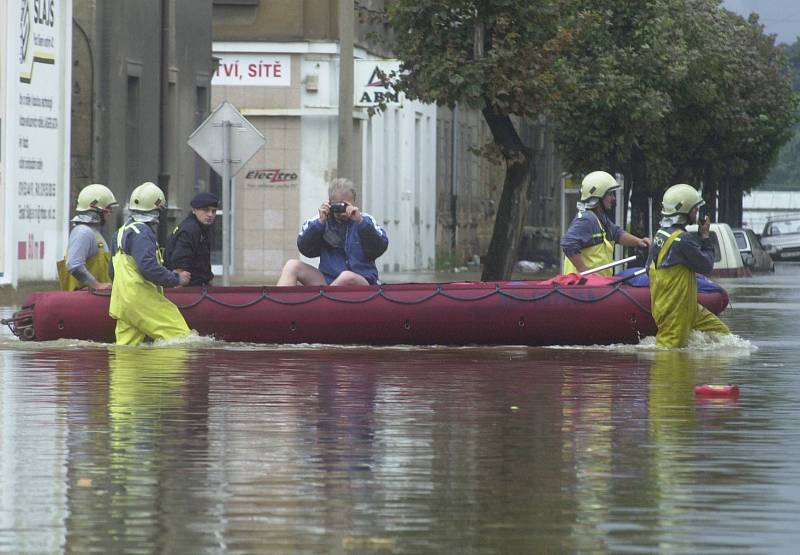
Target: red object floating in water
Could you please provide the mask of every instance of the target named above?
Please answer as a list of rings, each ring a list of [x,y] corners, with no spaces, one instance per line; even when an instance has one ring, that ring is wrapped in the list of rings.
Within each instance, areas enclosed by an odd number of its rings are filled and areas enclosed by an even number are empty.
[[[696,396],[707,397],[730,398],[735,398],[739,396],[739,386],[734,384],[722,385],[703,384],[695,387],[695,392]]]

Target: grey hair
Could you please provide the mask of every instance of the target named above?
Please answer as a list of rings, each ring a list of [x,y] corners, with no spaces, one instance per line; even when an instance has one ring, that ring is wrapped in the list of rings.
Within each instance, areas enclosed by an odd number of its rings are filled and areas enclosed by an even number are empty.
[[[354,201],[356,198],[356,191],[355,186],[352,181],[346,178],[334,178],[330,183],[328,189],[328,198],[331,198],[334,192],[339,191],[343,191],[352,193],[351,194]]]

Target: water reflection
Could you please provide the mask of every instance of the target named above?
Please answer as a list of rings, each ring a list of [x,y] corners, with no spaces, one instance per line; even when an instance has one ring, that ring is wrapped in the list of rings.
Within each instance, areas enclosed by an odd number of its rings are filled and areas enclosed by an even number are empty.
[[[1,345],[3,372],[0,387],[3,450],[0,454],[0,551],[23,552],[317,553],[324,552],[581,552],[777,552],[799,538],[791,520],[800,506],[800,472],[797,442],[791,441],[800,422],[795,400],[800,387],[793,309],[779,310],[770,304],[795,299],[794,289],[769,290],[767,308],[735,310],[728,321],[762,347],[754,353],[740,344],[704,345],[702,352],[668,351],[626,346],[605,349],[439,348],[390,349],[262,346],[213,343],[136,348],[107,348],[89,344]],[[742,383],[742,397],[734,402],[705,402],[693,396],[696,383]],[[742,290],[757,305],[757,288]]]

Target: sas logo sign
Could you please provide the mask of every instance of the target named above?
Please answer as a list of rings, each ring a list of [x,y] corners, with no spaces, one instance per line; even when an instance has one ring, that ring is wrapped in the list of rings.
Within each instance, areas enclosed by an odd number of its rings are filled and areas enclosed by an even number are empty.
[[[18,57],[20,66],[20,83],[31,83],[33,76],[34,64],[39,63],[51,65],[55,65],[55,56],[53,51],[56,43],[52,30],[55,26],[56,13],[55,8],[55,0],[21,0],[20,7],[19,30],[20,48]],[[33,33],[33,24],[38,26],[37,33]]]
[[[247,172],[245,175],[246,186],[250,187],[267,188],[291,188],[297,186],[298,175],[297,171],[278,169],[255,169]]]

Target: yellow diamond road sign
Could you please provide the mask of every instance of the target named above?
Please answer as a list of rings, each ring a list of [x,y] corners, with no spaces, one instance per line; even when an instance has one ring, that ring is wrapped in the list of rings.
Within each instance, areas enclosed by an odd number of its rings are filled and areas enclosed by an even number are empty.
[[[224,151],[225,139],[224,134],[229,132],[229,149],[230,177],[235,176],[250,159],[266,142],[264,137],[230,102],[224,101],[191,135],[188,140],[189,146],[211,166],[214,171],[223,176],[225,157]]]

